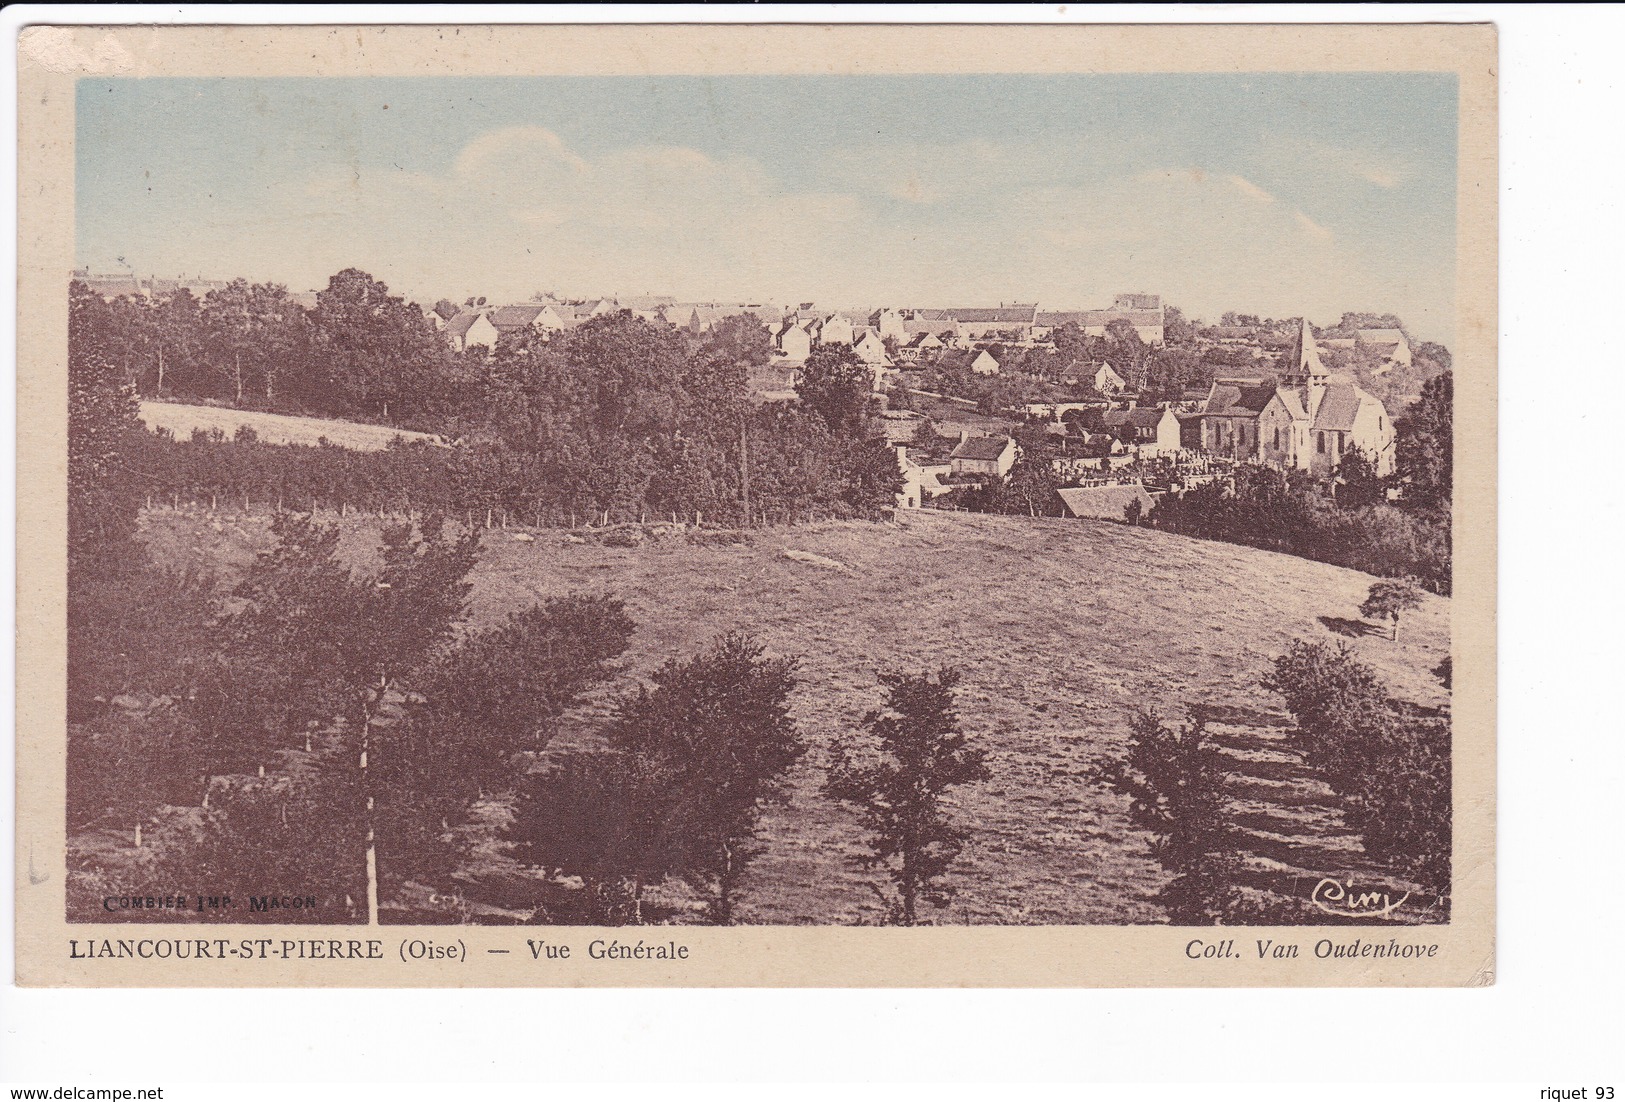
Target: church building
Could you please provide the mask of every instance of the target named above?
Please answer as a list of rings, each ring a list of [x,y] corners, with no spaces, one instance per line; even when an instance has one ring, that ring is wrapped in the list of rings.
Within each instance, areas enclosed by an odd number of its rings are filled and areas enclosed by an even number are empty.
[[[1322,362],[1306,318],[1292,347],[1282,362],[1279,383],[1273,387],[1259,380],[1216,379],[1201,415],[1203,449],[1211,454],[1242,460],[1260,460],[1281,468],[1305,470],[1320,478],[1332,478],[1346,455],[1359,450],[1372,459],[1379,474],[1388,475],[1394,470],[1395,438],[1393,424],[1382,402],[1358,386],[1351,377],[1331,373]]]

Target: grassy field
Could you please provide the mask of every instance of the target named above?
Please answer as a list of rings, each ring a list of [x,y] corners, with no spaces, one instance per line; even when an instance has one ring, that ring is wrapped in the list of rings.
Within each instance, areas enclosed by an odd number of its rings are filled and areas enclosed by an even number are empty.
[[[231,438],[242,425],[252,428],[262,442],[273,444],[317,445],[324,439],[331,444],[355,450],[369,451],[384,450],[396,436],[409,441],[435,439],[428,434],[377,425],[318,418],[145,400],[140,403],[140,416],[150,430],[166,429],[179,439],[188,439],[197,428],[207,432],[218,429]]]
[[[958,792],[958,811],[976,832],[957,870],[958,897],[938,922],[1031,924],[1159,922],[1162,911],[1147,898],[1164,880],[1142,837],[1127,825],[1124,804],[1088,778],[1092,765],[1121,751],[1133,709],[1154,706],[1169,720],[1183,720],[1187,703],[1201,701],[1222,708],[1222,736],[1239,764],[1236,785],[1258,887],[1303,900],[1321,875],[1369,871],[1331,796],[1278,749],[1286,718],[1259,680],[1292,639],[1346,636],[1399,697],[1434,707],[1447,699],[1428,671],[1448,653],[1449,601],[1432,596],[1407,620],[1399,643],[1359,630],[1357,610],[1372,579],[1360,573],[1292,557],[1114,524],[925,511],[886,525],[843,523],[751,533],[736,543],[702,544],[680,537],[615,548],[544,530],[525,543],[501,529],[488,532],[472,599],[480,625],[552,594],[603,593],[623,598],[639,626],[620,681],[575,714],[557,746],[588,744],[609,700],[672,654],[690,654],[727,629],[754,630],[774,652],[799,656],[803,675],[794,712],[814,749],[797,772],[791,802],[765,822],[766,849],[750,876],[744,919],[772,923],[872,922],[880,911],[865,874],[852,867],[853,820],[817,793],[827,752],[880,698],[876,672],[958,666],[965,673],[960,703],[964,728],[991,753],[993,780]],[[265,542],[265,517],[159,510],[146,516],[148,541],[161,558],[234,570]],[[835,561],[836,567],[786,557],[793,549]],[[351,519],[347,540],[375,521]]]
[[[910,389],[908,398],[909,406],[932,420],[941,434],[956,435],[962,430],[975,435],[1009,434],[1016,426],[1017,422],[1008,417],[990,416],[979,412],[975,403],[946,398]]]

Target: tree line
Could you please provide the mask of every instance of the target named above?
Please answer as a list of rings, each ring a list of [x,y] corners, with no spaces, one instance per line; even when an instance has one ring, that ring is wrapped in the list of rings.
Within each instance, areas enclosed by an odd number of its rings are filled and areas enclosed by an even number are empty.
[[[848,349],[821,349],[803,369],[802,403],[754,403],[747,372],[771,355],[766,333],[749,318],[726,319],[700,338],[638,319],[628,312],[601,316],[553,338],[527,330],[503,337],[491,353],[452,355],[417,311],[361,272],[337,274],[309,319],[296,323],[310,340],[289,362],[332,383],[311,406],[329,414],[369,410],[458,440],[450,449],[408,444],[373,453],[261,443],[250,433],[174,439],[161,433],[125,448],[125,473],[152,500],[209,499],[309,508],[437,511],[466,518],[484,514],[540,525],[670,518],[733,524],[782,523],[834,517],[876,517],[893,505],[902,475],[875,422],[871,378]],[[116,319],[123,311],[171,309],[174,298],[154,306],[119,300],[109,304],[75,284],[70,315],[70,349],[134,388],[128,358],[156,362]],[[248,378],[266,379],[264,366],[293,346],[277,339],[244,356]],[[263,324],[243,331],[264,335]]]
[[[354,268],[335,273],[309,310],[282,285],[237,279],[198,298],[184,287],[162,297],[122,296],[106,302],[82,283],[70,283],[70,302],[80,343],[116,366],[123,380],[144,396],[182,401],[213,401],[241,407],[408,423],[437,414],[444,383],[455,374],[458,366],[448,343],[421,310],[366,273]]]

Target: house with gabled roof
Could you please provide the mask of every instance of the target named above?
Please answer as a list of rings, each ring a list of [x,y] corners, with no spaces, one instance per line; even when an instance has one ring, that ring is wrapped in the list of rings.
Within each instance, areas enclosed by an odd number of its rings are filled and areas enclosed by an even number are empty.
[[[1103,395],[1117,393],[1127,389],[1127,382],[1111,365],[1108,361],[1099,361],[1098,364],[1094,363],[1083,365],[1085,372],[1092,366],[1095,370],[1090,378],[1095,391]]]
[[[900,344],[898,358],[906,363],[916,363],[928,358],[944,349],[943,341],[928,330],[924,330],[913,334]]]
[[[892,362],[881,338],[874,330],[866,328],[854,341],[852,347],[860,362],[873,366],[890,366]]]
[[[1128,409],[1108,410],[1102,414],[1103,426],[1126,445],[1137,448],[1142,456],[1173,455],[1181,450],[1180,422],[1175,413],[1165,406],[1136,407]]]
[[[953,477],[993,477],[1002,478],[1008,474],[1019,454],[1015,441],[1007,435],[985,436],[973,436],[962,432],[960,442],[950,454],[950,466]]]
[[[776,347],[779,354],[790,360],[797,362],[804,362],[810,354],[814,340],[808,330],[808,323],[787,318],[777,338]]]
[[[577,308],[560,303],[530,302],[499,307],[491,312],[491,322],[500,333],[506,335],[528,328],[536,332],[549,335],[573,328],[589,315],[577,315]]]
[[[852,345],[854,338],[854,327],[852,321],[841,313],[833,313],[822,319],[820,326],[819,337],[820,342],[826,344],[839,344]]]
[[[496,345],[500,332],[490,320],[490,310],[482,309],[462,309],[447,322],[444,331],[456,351],[463,351],[477,347],[489,350]]]
[[[867,324],[883,339],[890,338],[900,343],[906,340],[909,334],[901,314],[895,310],[887,308],[881,308],[871,312],[867,319]]]

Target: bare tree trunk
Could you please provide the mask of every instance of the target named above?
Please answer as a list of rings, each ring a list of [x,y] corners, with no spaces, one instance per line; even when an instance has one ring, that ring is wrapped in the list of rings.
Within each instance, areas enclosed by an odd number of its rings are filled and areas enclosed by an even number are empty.
[[[371,706],[364,698],[362,712],[361,745],[359,759],[362,787],[365,798],[365,853],[367,922],[369,926],[378,926],[378,913],[379,899],[374,814],[374,798],[370,787],[369,766]],[[387,684],[387,678],[381,677],[378,690],[380,703]]]
[[[746,527],[750,526],[751,511],[750,500],[750,487],[748,457],[748,435],[745,424],[741,422],[740,432],[741,436],[740,464],[742,483],[742,505]]]
[[[736,872],[732,846],[725,843],[723,849],[724,863],[718,877],[718,888],[714,911],[717,925],[731,925],[733,921],[733,896],[736,889]]]

